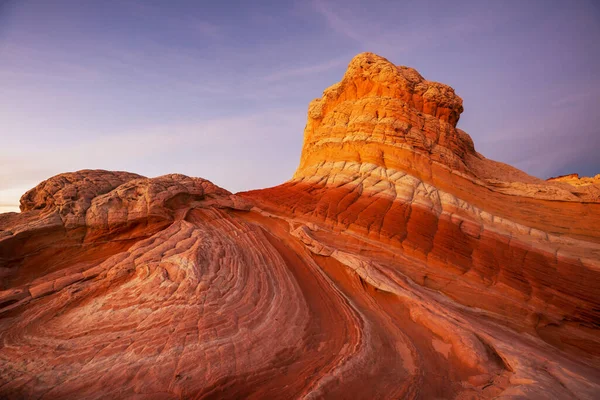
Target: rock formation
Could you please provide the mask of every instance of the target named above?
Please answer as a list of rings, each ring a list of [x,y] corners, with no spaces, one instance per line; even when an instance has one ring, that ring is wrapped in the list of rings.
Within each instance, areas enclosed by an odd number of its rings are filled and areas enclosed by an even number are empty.
[[[20,213],[0,214],[0,397],[54,399],[83,398],[423,398],[520,398],[595,399],[600,390],[600,184],[596,178],[568,177],[543,181],[478,154],[469,135],[455,127],[463,110],[462,101],[449,86],[425,80],[414,69],[396,66],[375,54],[365,53],[353,58],[343,79],[310,104],[301,161],[293,179],[279,186],[235,195],[204,180],[175,174],[150,179],[124,172],[82,171],[54,176],[23,195]]]
[[[593,177],[581,177],[577,174],[568,174],[570,175],[565,175],[557,177],[553,177],[548,179],[549,182],[563,182],[573,186],[581,186],[596,185],[600,184],[600,173]]]

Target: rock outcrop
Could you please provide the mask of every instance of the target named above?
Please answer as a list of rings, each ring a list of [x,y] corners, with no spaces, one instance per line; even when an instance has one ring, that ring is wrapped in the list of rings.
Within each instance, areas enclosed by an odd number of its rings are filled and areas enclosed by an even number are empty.
[[[573,186],[581,186],[596,185],[600,184],[600,173],[593,177],[581,177],[577,174],[571,174],[555,177],[549,178],[548,181],[551,182],[563,182]]]
[[[1,398],[426,398],[520,398],[595,399],[600,391],[600,220],[600,185],[592,178],[568,177],[543,181],[478,154],[469,135],[456,127],[464,105],[451,87],[426,80],[411,68],[399,67],[374,54],[365,53],[353,58],[343,79],[310,104],[301,161],[293,179],[279,186],[235,195],[202,179],[173,174],[151,179],[123,172],[85,171],[55,176],[23,195],[20,213],[0,214],[0,392]]]

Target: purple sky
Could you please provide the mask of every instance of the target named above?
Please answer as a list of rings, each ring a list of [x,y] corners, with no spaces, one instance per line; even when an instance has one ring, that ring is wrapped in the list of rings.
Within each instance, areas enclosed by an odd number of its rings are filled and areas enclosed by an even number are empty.
[[[473,137],[477,150],[489,158],[507,162],[540,178],[574,172],[589,176],[600,172],[600,8],[592,1],[388,1],[229,1],[59,0],[0,1],[0,212],[16,209],[21,193],[56,173],[87,168],[126,170],[150,176],[174,172],[203,177],[231,191],[272,186],[289,179],[298,164],[308,102],[341,78],[350,59],[361,51],[373,51],[398,64],[415,67],[424,77],[451,85],[464,100],[465,111],[458,125]]]

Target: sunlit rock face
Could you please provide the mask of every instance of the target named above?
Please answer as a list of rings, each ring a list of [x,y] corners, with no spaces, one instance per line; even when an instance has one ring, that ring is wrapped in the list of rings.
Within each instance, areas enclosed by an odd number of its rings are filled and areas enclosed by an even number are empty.
[[[428,81],[411,68],[399,67],[374,54],[365,53],[353,58],[343,79],[310,104],[300,165],[293,178],[280,186],[235,195],[202,179],[175,174],[151,179],[123,172],[83,171],[53,176],[22,196],[20,213],[0,214],[0,398],[82,399],[279,398],[421,398],[521,398],[596,399],[600,390],[600,189],[597,179],[572,177],[543,181],[478,154],[469,135],[455,127],[463,108],[461,99],[446,85]]]

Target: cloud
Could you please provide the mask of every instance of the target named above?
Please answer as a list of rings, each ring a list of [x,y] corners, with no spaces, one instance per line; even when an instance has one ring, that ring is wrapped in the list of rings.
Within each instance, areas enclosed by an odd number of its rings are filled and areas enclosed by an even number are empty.
[[[204,36],[212,37],[213,39],[222,38],[222,29],[220,26],[204,21],[198,21],[190,23],[191,28],[199,32]]]
[[[178,30],[184,29],[193,34],[197,34],[201,37],[213,39],[224,39],[224,34],[223,26],[210,22],[203,18],[199,18],[190,13],[184,13],[180,12],[175,8],[167,7],[167,10],[171,9],[175,11],[173,14],[166,12],[164,7],[145,1],[135,1],[133,2],[124,3],[132,16],[136,18],[144,20],[144,22],[160,25],[162,29],[167,28]]]
[[[325,18],[328,25],[336,32],[362,45],[368,45],[362,32],[358,32],[354,29],[352,24],[343,18],[340,14],[335,12],[333,8],[330,4],[322,0],[313,0],[312,4],[313,4],[315,11]]]
[[[572,93],[564,95],[564,94],[551,103],[551,106],[555,108],[561,108],[565,107],[578,105],[589,100],[594,97],[598,97],[598,92],[597,88],[595,88],[600,85],[594,85],[595,87],[589,87],[581,91],[576,91]]]
[[[22,194],[42,181],[58,173],[83,169],[104,169],[133,171],[146,176],[155,176],[175,172],[206,178],[217,184],[224,184],[226,189],[233,191],[246,190],[279,184],[291,177],[298,161],[295,157],[290,158],[290,153],[300,155],[304,115],[294,110],[273,109],[251,114],[234,116],[187,123],[145,127],[68,144],[61,143],[45,149],[31,148],[26,158],[12,156],[9,149],[0,149],[0,165],[11,165],[0,172],[0,205],[7,207],[16,207]]]
[[[331,70],[347,64],[351,58],[351,56],[345,56],[330,60],[326,62],[317,64],[283,70],[276,71],[262,78],[263,82],[272,82],[301,77]]]
[[[360,51],[369,51],[378,53],[389,58],[410,51],[421,48],[433,48],[451,40],[461,40],[465,36],[492,29],[511,20],[514,16],[515,11],[498,13],[486,3],[474,3],[462,9],[458,8],[445,12],[434,10],[428,10],[426,19],[418,12],[422,10],[422,2],[397,2],[398,7],[391,7],[389,2],[372,1],[366,8],[365,3],[349,0],[338,2],[331,0],[312,0],[311,4],[314,12],[323,18],[330,29],[356,45]]]

